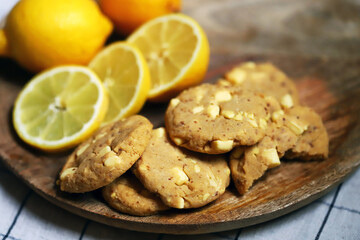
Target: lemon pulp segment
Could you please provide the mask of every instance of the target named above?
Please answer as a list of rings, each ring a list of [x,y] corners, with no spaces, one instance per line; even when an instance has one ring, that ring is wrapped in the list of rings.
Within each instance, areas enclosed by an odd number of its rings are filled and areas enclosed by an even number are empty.
[[[19,95],[15,103],[13,120],[16,131],[23,140],[37,147],[47,150],[55,149],[72,146],[80,142],[84,137],[92,133],[99,125],[104,116],[107,106],[107,98],[106,93],[100,81],[97,77],[91,70],[84,67],[70,66],[58,67],[40,74],[30,81]]]
[[[144,58],[139,50],[131,44],[123,42],[118,42],[110,45],[100,52],[92,61],[89,65],[98,75],[107,91],[109,96],[109,107],[103,123],[105,124],[133,114],[137,113],[145,103],[150,86],[150,73]]]
[[[136,45],[144,55],[150,70],[152,83],[152,87],[149,93],[150,98],[162,100],[167,100],[169,96],[174,94],[189,86],[199,83],[203,78],[208,66],[209,58],[209,45],[205,33],[198,24],[192,19],[182,14],[173,14],[155,19],[145,24],[129,37],[127,41]]]

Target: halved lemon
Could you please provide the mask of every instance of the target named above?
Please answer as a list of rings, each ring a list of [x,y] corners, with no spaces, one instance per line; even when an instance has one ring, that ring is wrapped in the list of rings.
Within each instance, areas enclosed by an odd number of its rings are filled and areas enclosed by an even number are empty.
[[[54,68],[41,73],[30,80],[17,97],[13,111],[13,123],[16,131],[20,138],[27,143],[33,146],[46,151],[61,151],[73,147],[87,138],[98,128],[104,117],[107,110],[108,102],[108,96],[99,78],[93,71],[86,67],[70,65],[72,66],[63,66]]]
[[[149,67],[151,75],[152,87],[149,93],[149,99],[153,101],[165,101],[176,95],[182,90],[190,86],[200,83],[203,79],[208,67],[209,59],[209,44],[205,33],[199,24],[193,19],[183,14],[170,14],[165,16],[154,19],[144,24],[131,35],[128,37],[127,41],[137,46],[144,55]]]
[[[117,42],[108,46],[95,56],[95,58],[90,62],[89,67],[95,71],[103,82],[104,86],[108,92],[109,96],[109,107],[104,120],[104,124],[132,115],[140,111],[146,100],[151,84],[149,69],[143,56],[136,46],[132,44],[124,42]]]

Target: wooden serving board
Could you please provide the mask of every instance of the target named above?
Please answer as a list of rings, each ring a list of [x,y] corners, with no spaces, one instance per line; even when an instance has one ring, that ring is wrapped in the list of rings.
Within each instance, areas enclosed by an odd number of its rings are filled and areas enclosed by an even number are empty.
[[[347,23],[352,21],[360,30],[360,20],[358,16],[358,6],[349,2],[341,6],[349,13],[343,17],[344,11],[338,11],[337,1],[318,2],[278,0],[248,1],[184,0],[184,11],[198,20],[208,34],[212,50],[211,62],[206,81],[212,82],[233,66],[245,60],[273,62],[295,80],[299,90],[302,103],[315,109],[322,117],[330,137],[330,154],[328,160],[305,162],[284,160],[280,166],[271,170],[253,186],[247,194],[240,196],[232,185],[218,200],[202,208],[193,210],[170,210],[161,214],[147,217],[137,217],[119,213],[111,209],[105,204],[98,191],[84,194],[69,194],[61,192],[55,184],[59,172],[68,154],[54,155],[45,154],[27,146],[16,136],[11,122],[13,102],[18,93],[31,76],[10,60],[0,59],[0,156],[4,162],[14,173],[39,194],[53,203],[71,212],[96,221],[117,227],[140,231],[163,233],[188,234],[222,231],[252,225],[278,217],[301,207],[324,195],[341,182],[360,165],[360,32],[347,31]],[[141,113],[153,122],[155,127],[162,126],[166,104],[153,104],[147,103]]]

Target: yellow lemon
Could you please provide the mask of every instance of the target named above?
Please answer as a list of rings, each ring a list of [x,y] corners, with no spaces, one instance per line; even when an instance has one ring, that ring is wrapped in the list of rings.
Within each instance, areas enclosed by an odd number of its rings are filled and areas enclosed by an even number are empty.
[[[181,0],[150,0],[152,1],[144,0],[100,0],[99,4],[105,15],[107,15],[113,22],[117,31],[123,34],[129,34],[133,31],[138,27],[148,21],[154,18],[167,14],[180,11],[181,5]]]
[[[95,71],[103,82],[103,84],[108,92],[109,96],[109,107],[104,120],[104,124],[132,115],[140,111],[146,100],[151,86],[149,69],[143,56],[137,47],[129,43],[123,42],[116,42],[106,47],[90,62],[89,67]]]
[[[30,80],[17,97],[13,111],[13,122],[16,132],[23,141],[37,148],[47,151],[61,151],[73,147],[87,138],[98,128],[105,115],[108,104],[108,96],[99,78],[93,71],[86,67],[73,65],[75,66],[63,66],[54,68],[41,73]]]
[[[22,0],[17,3],[8,16],[5,27],[0,33],[0,54],[7,54],[18,62],[22,66],[33,72],[37,72],[53,66],[65,64],[77,64],[86,65],[102,47],[106,39],[112,30],[112,25],[109,19],[102,14],[98,6],[94,1],[90,0]]]
[[[183,14],[171,14],[154,19],[146,23],[129,36],[127,41],[137,46],[143,53],[147,61],[151,75],[152,87],[149,93],[149,99],[153,101],[165,101],[176,95],[182,90],[186,88],[200,83],[203,79],[208,67],[209,59],[209,44],[205,33],[198,23],[193,19]]]

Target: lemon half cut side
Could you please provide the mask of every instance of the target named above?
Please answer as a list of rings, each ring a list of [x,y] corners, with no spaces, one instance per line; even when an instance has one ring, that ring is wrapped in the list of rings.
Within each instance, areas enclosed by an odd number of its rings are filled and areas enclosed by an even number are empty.
[[[141,110],[148,96],[151,84],[150,73],[144,57],[137,47],[132,44],[120,41],[111,44],[98,53],[90,63],[89,66],[100,78],[109,96],[109,107],[104,120],[103,125],[137,113]]]
[[[144,55],[150,69],[152,84],[149,94],[149,99],[153,101],[165,101],[173,97],[185,88],[198,84],[203,80],[209,63],[209,57],[210,53],[208,40],[204,31],[198,23],[193,19],[183,14],[178,13],[163,16],[152,20],[144,24],[128,37],[127,41],[137,46]]]
[[[13,121],[14,127],[17,133],[22,140],[30,145],[45,151],[54,152],[65,150],[75,146],[90,136],[100,125],[105,115],[108,105],[108,98],[107,93],[97,75],[91,69],[81,66],[70,65],[66,66],[56,67],[38,74],[27,83],[16,99],[13,111]]]

